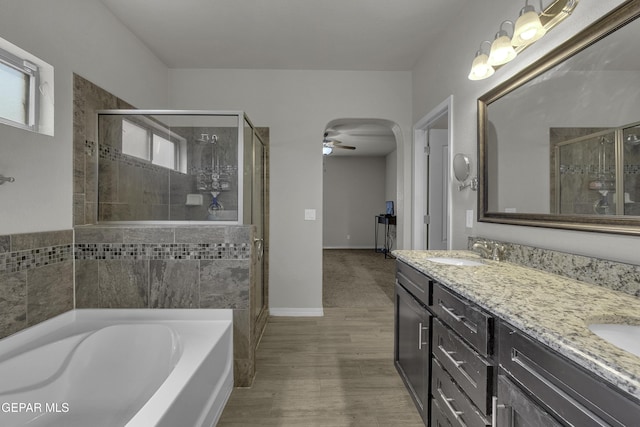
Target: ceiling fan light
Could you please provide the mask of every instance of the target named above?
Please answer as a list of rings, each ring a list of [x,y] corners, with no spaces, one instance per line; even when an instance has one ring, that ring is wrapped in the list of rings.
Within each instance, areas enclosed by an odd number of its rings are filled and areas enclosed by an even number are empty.
[[[546,30],[543,26],[538,15],[532,5],[527,5],[520,11],[520,15],[515,24],[514,33],[512,40],[512,46],[524,46],[532,43],[538,40],[546,34]]]
[[[489,56],[487,61],[489,65],[494,66],[503,65],[515,58],[517,54],[513,48],[511,40],[505,31],[501,30],[496,35],[495,39],[492,44]]]
[[[485,54],[478,51],[472,63],[471,71],[468,76],[469,80],[481,80],[489,77],[494,74],[495,70],[492,66],[488,64],[488,56]]]
[[[323,155],[328,155],[332,154],[333,150],[333,148],[329,146],[324,145],[323,148]]]

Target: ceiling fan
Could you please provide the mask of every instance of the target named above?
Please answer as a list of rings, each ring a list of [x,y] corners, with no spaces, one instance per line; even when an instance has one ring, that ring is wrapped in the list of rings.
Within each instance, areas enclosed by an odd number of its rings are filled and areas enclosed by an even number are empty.
[[[332,137],[329,137],[329,133],[325,131],[323,141],[323,154],[331,154],[334,148],[351,150],[355,150],[357,147],[346,145],[342,145],[342,141]]]

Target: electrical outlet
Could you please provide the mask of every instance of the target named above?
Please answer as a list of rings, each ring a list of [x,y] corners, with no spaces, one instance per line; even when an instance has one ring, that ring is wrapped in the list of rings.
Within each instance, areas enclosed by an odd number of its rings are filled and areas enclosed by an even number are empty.
[[[304,219],[308,221],[312,221],[316,220],[316,210],[314,209],[305,209],[304,214]]]
[[[346,237],[347,240],[350,240],[350,236],[351,238],[350,234],[347,234]]]

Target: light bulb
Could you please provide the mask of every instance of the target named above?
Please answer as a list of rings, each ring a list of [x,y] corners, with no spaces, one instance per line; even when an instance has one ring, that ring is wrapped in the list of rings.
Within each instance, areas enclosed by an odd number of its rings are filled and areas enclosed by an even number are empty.
[[[505,31],[501,30],[496,35],[496,37],[492,44],[488,60],[489,65],[496,66],[504,64],[514,59],[517,55],[513,47],[510,39]]]
[[[527,5],[520,11],[520,15],[515,24],[514,35],[511,42],[513,46],[524,46],[534,42],[542,37],[546,34],[546,30],[542,25],[540,19],[533,6]]]
[[[489,77],[494,74],[495,70],[492,66],[488,64],[488,56],[478,51],[472,63],[471,70],[468,77],[471,80],[481,80]]]

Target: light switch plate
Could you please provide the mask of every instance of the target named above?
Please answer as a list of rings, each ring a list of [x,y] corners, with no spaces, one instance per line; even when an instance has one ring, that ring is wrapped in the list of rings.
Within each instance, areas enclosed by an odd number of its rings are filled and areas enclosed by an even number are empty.
[[[472,210],[466,210],[466,226],[467,228],[471,228],[473,227],[474,211]]]
[[[314,209],[305,209],[304,215],[304,219],[308,221],[312,221],[316,220],[316,210]]]

